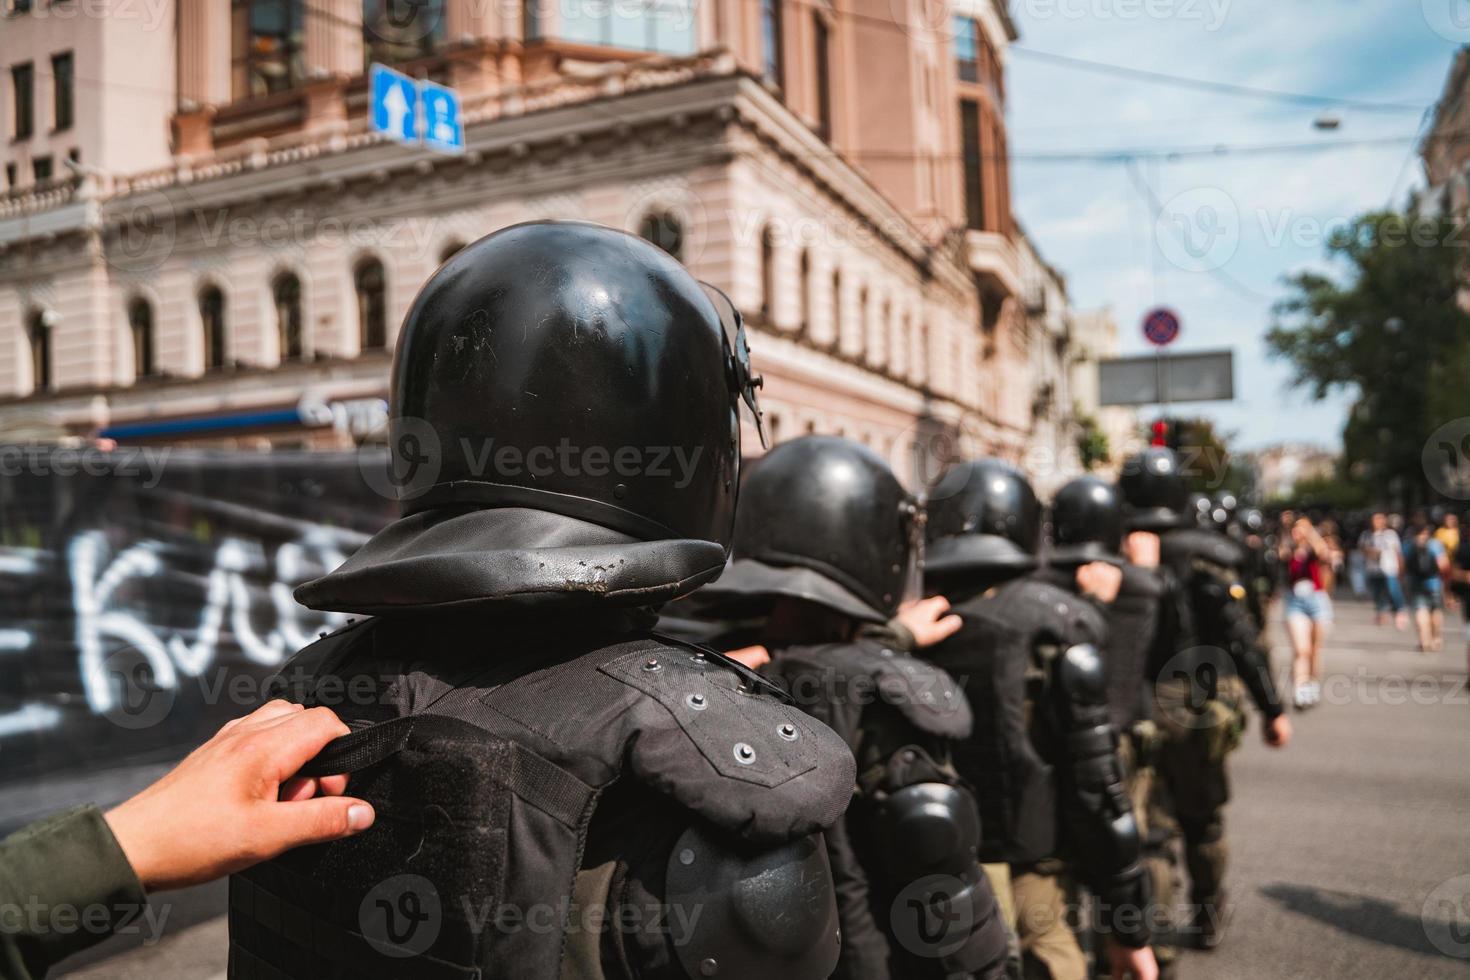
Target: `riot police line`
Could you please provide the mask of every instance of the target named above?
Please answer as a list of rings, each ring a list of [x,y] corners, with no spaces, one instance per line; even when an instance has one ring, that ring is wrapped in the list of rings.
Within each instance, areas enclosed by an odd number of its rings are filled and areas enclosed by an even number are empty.
[[[1242,728],[1247,693],[1262,712],[1273,745],[1290,738],[1239,576],[1246,557],[1226,535],[1196,527],[1185,478],[1169,450],[1151,449],[1126,464],[1118,487],[1084,476],[1057,493],[1048,545],[1044,509],[1023,473],[1000,460],[957,461],[921,499],[906,490],[880,456],[847,439],[811,435],[775,446],[742,474],[741,413],[760,427],[759,388],[738,311],[664,252],[634,236],[583,223],[539,222],[504,229],[455,253],[416,296],[401,331],[390,383],[390,482],[414,484],[395,519],[333,569],[294,590],[298,602],[323,614],[355,618],[299,651],[284,673],[292,702],[332,706],[350,730],[299,771],[298,779],[348,776],[348,793],[372,804],[379,819],[360,834],[287,852],[231,876],[230,975],[234,978],[819,978],[1088,977],[1095,970],[1149,980],[1179,963],[1166,922],[1175,878],[1188,871],[1196,935],[1213,947],[1224,923],[1226,759]],[[539,446],[677,446],[689,467],[678,478],[645,468],[479,469],[443,448],[471,444],[525,452]],[[563,909],[555,928],[501,928],[469,909]],[[904,617],[920,593],[949,601],[952,635]],[[1068,915],[1084,891],[1095,909],[1084,945]],[[677,930],[649,927],[648,908],[683,909]],[[1224,650],[1224,658],[1160,675],[1200,648]],[[629,928],[571,929],[587,916]],[[340,701],[368,685],[378,696]]]

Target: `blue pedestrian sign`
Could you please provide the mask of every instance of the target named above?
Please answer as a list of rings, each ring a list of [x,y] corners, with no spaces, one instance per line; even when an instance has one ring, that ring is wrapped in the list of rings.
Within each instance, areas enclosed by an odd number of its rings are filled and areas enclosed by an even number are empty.
[[[414,144],[419,143],[419,105],[418,88],[414,79],[379,64],[373,64],[370,69],[371,117],[372,129],[403,143]]]
[[[424,121],[423,134],[424,143],[430,149],[451,153],[463,152],[465,148],[460,98],[453,89],[428,81],[422,81],[420,85],[421,101]]]
[[[1178,314],[1167,308],[1157,308],[1148,312],[1144,317],[1142,327],[1145,338],[1155,346],[1164,347],[1174,342],[1180,334],[1181,324]]]

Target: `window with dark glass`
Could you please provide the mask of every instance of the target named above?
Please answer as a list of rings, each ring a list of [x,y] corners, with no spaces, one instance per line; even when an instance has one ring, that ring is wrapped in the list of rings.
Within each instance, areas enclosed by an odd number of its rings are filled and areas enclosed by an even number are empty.
[[[47,315],[42,311],[36,310],[31,313],[27,326],[31,352],[33,391],[46,391],[51,389],[53,384],[52,371],[51,328],[47,321]]]
[[[832,130],[832,117],[830,63],[830,34],[825,20],[819,15],[814,15],[814,37],[819,129],[822,136],[830,138]]]
[[[226,346],[225,302],[222,291],[217,286],[207,286],[199,295],[199,308],[202,332],[203,361],[205,370],[219,370],[225,366]]]
[[[48,181],[52,178],[54,172],[53,165],[53,158],[49,155],[34,158],[32,162],[33,178],[37,183]]]
[[[150,303],[142,297],[136,297],[130,303],[128,309],[128,320],[132,346],[135,378],[146,378],[155,374],[153,335],[153,311]]]
[[[810,330],[811,295],[810,256],[807,251],[803,251],[800,256],[799,269],[800,307],[801,315],[800,326],[803,331]]]
[[[760,260],[762,291],[761,312],[768,320],[773,315],[775,287],[775,246],[773,230],[768,227],[762,233],[760,245],[761,249]]]
[[[447,37],[446,0],[363,0],[362,18],[365,62],[389,63],[413,59],[431,54],[443,44]]]
[[[14,14],[26,13],[31,11],[33,6],[33,0],[10,0],[9,7],[9,11]]]
[[[386,296],[384,267],[380,260],[369,258],[359,262],[354,274],[359,320],[359,341],[361,350],[381,349],[386,346]]]
[[[560,39],[593,45],[601,45],[679,55],[693,54],[695,48],[696,0],[639,0],[634,4],[609,0],[557,0]]]
[[[12,118],[13,122],[13,136],[17,139],[26,139],[34,134],[34,68],[33,63],[28,62],[11,67],[13,102]]]
[[[301,359],[303,352],[302,309],[300,280],[292,273],[281,273],[272,283],[272,292],[276,316],[279,357],[282,361]]]
[[[675,258],[682,260],[683,228],[677,218],[665,211],[647,214],[641,223],[639,233],[641,237],[663,249]]]
[[[232,81],[235,97],[257,96],[286,90],[300,83],[304,77],[304,42],[305,20],[304,0],[232,0]]]
[[[12,189],[16,187],[18,176],[17,164],[13,163],[9,163],[5,164],[6,184],[7,188]]]
[[[763,73],[765,80],[777,86],[783,85],[784,75],[782,5],[782,0],[761,0],[761,14]]]
[[[985,225],[984,210],[980,113],[978,102],[971,100],[961,100],[960,107],[965,199],[967,227],[974,230],[982,230]]]
[[[980,50],[978,24],[973,18],[958,16],[953,18],[952,27],[957,75],[960,80],[967,82],[978,82],[980,78]]]
[[[832,323],[832,341],[835,345],[840,343],[842,332],[844,315],[842,298],[842,281],[840,271],[834,270],[831,283]]]
[[[74,93],[75,83],[73,54],[70,51],[52,56],[54,130],[68,130],[74,123]]]

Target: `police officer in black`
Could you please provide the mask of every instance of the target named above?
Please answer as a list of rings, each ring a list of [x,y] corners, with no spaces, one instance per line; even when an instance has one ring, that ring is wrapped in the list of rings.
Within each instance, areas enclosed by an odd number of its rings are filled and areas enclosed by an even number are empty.
[[[1051,544],[1047,567],[1038,577],[1065,590],[1077,592],[1077,572],[1088,563],[1105,562],[1120,567],[1121,579],[1116,597],[1103,607],[1107,627],[1103,658],[1110,720],[1119,734],[1128,795],[1144,839],[1145,865],[1150,869],[1156,903],[1150,914],[1149,923],[1157,925],[1162,917],[1157,901],[1162,896],[1172,896],[1172,867],[1163,854],[1165,838],[1148,825],[1148,808],[1155,776],[1153,762],[1158,745],[1158,730],[1152,716],[1153,688],[1147,665],[1157,657],[1154,645],[1168,640],[1160,626],[1160,605],[1164,595],[1164,582],[1156,570],[1124,560],[1124,503],[1117,487],[1089,474],[1073,480],[1058,490],[1051,507]],[[1156,929],[1153,946],[1161,977],[1172,976],[1177,966],[1177,950]]]
[[[372,802],[378,821],[355,838],[293,852],[232,878],[230,903],[232,978],[681,978],[770,976],[818,980],[831,974],[839,948],[834,892],[821,833],[842,814],[855,776],[849,751],[833,733],[784,701],[765,680],[721,655],[653,634],[653,607],[717,577],[725,567],[740,477],[739,402],[756,405],[743,332],[731,306],[662,251],[631,235],[583,223],[531,223],[502,230],[463,249],[433,275],[410,307],[391,372],[390,468],[364,464],[369,480],[396,483],[404,514],[334,572],[297,590],[308,607],[371,614],[301,651],[284,676],[302,702],[332,705],[352,729],[301,773],[351,772],[349,793]]]
[[[998,977],[1004,973],[1007,937],[991,886],[978,864],[979,820],[972,794],[957,776],[951,762],[952,740],[969,735],[972,719],[961,689],[947,673],[907,652],[888,625],[913,577],[922,533],[920,508],[877,455],[857,443],[836,437],[808,436],[778,446],[754,465],[743,490],[731,568],[694,597],[712,615],[763,622],[759,637],[773,658],[765,670],[808,712],[842,736],[858,760],[852,806],[826,838],[838,895],[843,947],[835,976],[847,980],[920,980],[931,977]]]
[[[1150,888],[1140,860],[1140,834],[1126,791],[1116,729],[1111,719],[1104,655],[1108,630],[1101,606],[1114,598],[1121,577],[1115,567],[1089,560],[1073,571],[1074,588],[1063,589],[1035,578],[1042,510],[1025,476],[1008,464],[986,459],[953,467],[930,494],[925,591],[946,595],[965,624],[957,634],[929,652],[935,662],[964,679],[977,718],[974,733],[956,748],[957,769],[977,788],[983,827],[982,859],[1009,879],[1027,975],[1055,980],[1083,980],[1089,969],[1067,919],[1066,868],[1077,874],[1098,899],[1101,932],[1106,935],[1114,975],[1152,979],[1156,971],[1146,919]]]
[[[1269,658],[1250,610],[1240,572],[1245,557],[1238,543],[1212,529],[1195,526],[1186,479],[1172,450],[1153,447],[1125,461],[1119,483],[1127,505],[1128,551],[1133,561],[1157,569],[1166,588],[1159,609],[1160,640],[1154,644],[1147,669],[1154,685],[1155,716],[1160,735],[1157,765],[1159,780],[1150,822],[1159,827],[1175,827],[1182,836],[1192,895],[1192,928],[1204,949],[1218,946],[1225,917],[1223,880],[1228,856],[1223,811],[1230,794],[1225,759],[1238,746],[1245,722],[1244,703],[1246,691],[1264,718],[1263,734],[1268,746],[1285,747],[1292,731],[1271,676]]]

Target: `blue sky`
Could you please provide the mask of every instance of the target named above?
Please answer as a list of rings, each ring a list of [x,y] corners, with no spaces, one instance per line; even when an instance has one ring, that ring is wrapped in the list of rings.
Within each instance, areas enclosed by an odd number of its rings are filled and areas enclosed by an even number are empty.
[[[1037,161],[1027,155],[1093,150],[1318,142],[1341,144],[1416,134],[1423,120],[1419,111],[1336,110],[1342,125],[1334,134],[1314,130],[1318,108],[1162,85],[1065,67],[1013,51],[1008,64],[1008,113],[1016,213],[1045,256],[1066,275],[1075,306],[1111,306],[1119,322],[1124,354],[1145,351],[1138,321],[1152,304],[1170,305],[1182,314],[1184,333],[1175,350],[1233,348],[1236,353],[1236,401],[1179,406],[1184,413],[1208,415],[1237,436],[1238,448],[1255,448],[1283,441],[1306,441],[1337,448],[1348,397],[1313,403],[1305,393],[1288,391],[1289,367],[1266,359],[1263,341],[1273,301],[1285,294],[1282,277],[1305,268],[1329,269],[1320,241],[1330,227],[1368,209],[1402,203],[1409,189],[1423,185],[1422,164],[1409,140],[1288,155],[1231,155],[1167,160],[1109,163]],[[1470,0],[1014,0],[1010,6],[1022,37],[1016,46],[1094,61],[1267,89],[1428,106],[1437,99],[1457,45],[1470,42]]]

